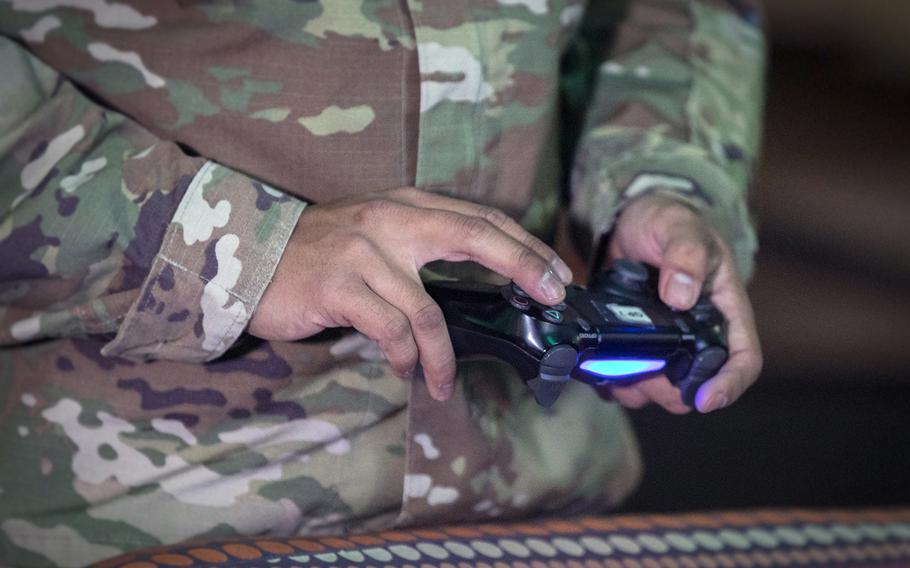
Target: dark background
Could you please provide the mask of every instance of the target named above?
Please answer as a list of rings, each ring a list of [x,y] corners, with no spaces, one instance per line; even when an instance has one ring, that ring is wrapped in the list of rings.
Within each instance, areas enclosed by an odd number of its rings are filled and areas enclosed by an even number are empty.
[[[664,511],[769,506],[856,506],[910,504],[910,56],[910,4],[889,1],[768,0],[768,36],[771,44],[763,159],[753,196],[761,247],[750,289],[766,360],[761,380],[734,406],[711,415],[672,416],[654,407],[632,412],[647,468],[641,489],[623,507],[623,511]]]

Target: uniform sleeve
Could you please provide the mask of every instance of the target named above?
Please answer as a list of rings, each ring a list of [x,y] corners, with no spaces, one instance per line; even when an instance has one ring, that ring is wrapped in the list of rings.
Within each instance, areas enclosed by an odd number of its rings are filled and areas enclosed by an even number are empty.
[[[161,358],[184,361],[205,361],[221,355],[241,335],[270,279],[305,203],[226,167],[183,152],[177,144],[157,138],[129,118],[94,103],[74,86],[11,39],[0,36],[0,210],[0,347],[47,338],[109,333],[113,338],[103,353],[135,359]]]
[[[629,201],[644,194],[659,193],[678,199],[698,210],[724,236],[734,252],[738,267],[745,278],[750,274],[756,241],[746,205],[747,191],[759,146],[765,51],[758,10],[751,1],[633,0],[615,33],[615,39],[596,71],[596,81],[572,168],[572,219],[595,244],[609,231],[619,212]]]

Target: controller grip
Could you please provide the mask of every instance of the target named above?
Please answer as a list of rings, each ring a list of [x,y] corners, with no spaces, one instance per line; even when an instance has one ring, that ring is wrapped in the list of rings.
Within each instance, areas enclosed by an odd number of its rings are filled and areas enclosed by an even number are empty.
[[[671,382],[680,389],[683,402],[691,407],[695,407],[695,397],[698,390],[701,386],[717,373],[729,357],[725,348],[713,346],[705,349],[696,354],[684,374],[678,371],[674,372],[674,368],[679,369],[679,365],[671,365],[668,369],[667,375]]]
[[[539,405],[545,408],[551,407],[559,397],[564,387],[569,380],[572,371],[576,365],[578,354],[574,347],[567,345],[557,345],[548,349],[541,359],[538,373],[536,377],[527,382],[528,387],[532,390],[536,401]]]
[[[556,377],[541,374],[526,383],[531,390],[536,402],[543,408],[549,408],[556,402],[569,379],[567,376]]]

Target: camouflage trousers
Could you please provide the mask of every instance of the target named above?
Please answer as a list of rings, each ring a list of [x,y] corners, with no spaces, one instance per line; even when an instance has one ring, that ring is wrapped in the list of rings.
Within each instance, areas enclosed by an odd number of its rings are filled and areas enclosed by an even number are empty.
[[[454,493],[463,495],[475,516],[517,515],[503,503],[516,503],[519,486],[528,512],[540,511],[540,502],[563,508],[580,502],[599,507],[605,498],[627,493],[638,477],[637,454],[621,410],[600,402],[582,385],[565,393],[564,416],[546,415],[527,401],[523,386],[501,366],[485,362],[460,363],[455,397],[490,396],[490,385],[512,403],[471,405],[471,416],[484,431],[467,452],[449,447],[441,434],[409,433],[409,409],[422,385],[401,380],[370,352],[370,345],[349,337],[331,344],[257,344],[233,359],[201,366],[160,361],[142,364],[99,356],[102,341],[64,339],[0,351],[0,564],[16,566],[78,566],[134,549],[193,539],[234,535],[277,535],[334,534],[418,523],[456,521],[461,514],[441,506],[437,512],[412,512]],[[486,468],[459,481],[458,465],[489,446]],[[435,496],[415,492],[416,480],[434,478],[452,485]],[[497,497],[481,499],[480,485],[490,486]],[[445,472],[427,469],[424,459],[434,459]]]

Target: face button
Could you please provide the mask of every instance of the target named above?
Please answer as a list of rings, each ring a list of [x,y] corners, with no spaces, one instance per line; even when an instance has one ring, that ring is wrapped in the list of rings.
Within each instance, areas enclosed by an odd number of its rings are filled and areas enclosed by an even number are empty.
[[[527,310],[529,307],[529,300],[525,297],[515,295],[510,298],[510,303],[515,307],[523,311]]]
[[[548,321],[555,323],[562,323],[563,319],[563,314],[559,311],[555,309],[546,309],[543,313],[544,318]]]
[[[559,303],[555,305],[551,306],[549,307],[551,308],[557,310],[561,312],[566,310],[567,306],[564,301]]]

